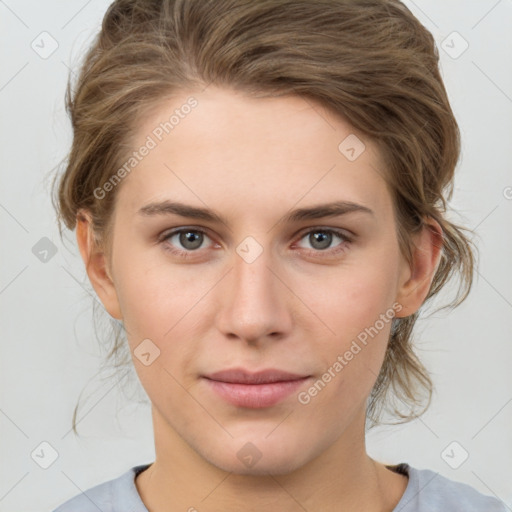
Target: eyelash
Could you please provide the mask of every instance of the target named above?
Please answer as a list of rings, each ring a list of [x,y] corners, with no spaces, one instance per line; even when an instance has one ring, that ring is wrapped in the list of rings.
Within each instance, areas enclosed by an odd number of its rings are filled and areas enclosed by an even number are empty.
[[[324,254],[327,255],[324,257],[331,257],[347,250],[347,246],[353,242],[352,237],[347,235],[345,231],[343,231],[331,228],[313,227],[304,232],[301,233],[299,240],[301,240],[311,233],[319,232],[333,234],[339,237],[342,241],[338,246],[332,249],[319,250],[311,249],[305,249],[309,254],[313,254],[316,256]],[[180,228],[164,233],[158,241],[163,244],[163,249],[174,255],[186,259],[192,257],[193,253],[199,252],[199,249],[193,250],[183,250],[171,248],[167,241],[175,235],[188,232],[200,233],[210,238],[206,230],[199,228]]]

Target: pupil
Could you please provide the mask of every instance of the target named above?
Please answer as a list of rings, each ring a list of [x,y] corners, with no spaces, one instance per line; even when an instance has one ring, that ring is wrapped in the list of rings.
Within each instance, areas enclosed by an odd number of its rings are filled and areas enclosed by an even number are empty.
[[[188,249],[193,249],[197,248],[201,246],[202,239],[201,238],[202,234],[197,233],[193,232],[182,232],[180,236],[180,243]],[[192,244],[190,245],[187,244]]]
[[[316,248],[323,249],[329,247],[331,240],[332,236],[330,233],[328,234],[324,232],[318,232],[312,235],[315,242],[320,242],[320,247]],[[311,245],[315,246],[315,244]]]

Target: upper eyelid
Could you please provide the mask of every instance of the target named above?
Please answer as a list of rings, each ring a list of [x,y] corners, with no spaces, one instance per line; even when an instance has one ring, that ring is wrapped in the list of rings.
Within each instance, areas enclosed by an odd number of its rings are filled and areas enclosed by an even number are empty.
[[[341,228],[322,226],[311,226],[298,231],[295,236],[303,235],[309,233],[309,232],[320,231],[332,232],[336,234],[340,235],[346,238],[351,238],[355,236],[355,234],[345,228]]]

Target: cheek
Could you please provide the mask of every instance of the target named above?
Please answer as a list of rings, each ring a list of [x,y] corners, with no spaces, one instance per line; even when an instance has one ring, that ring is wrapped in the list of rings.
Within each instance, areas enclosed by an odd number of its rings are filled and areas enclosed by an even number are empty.
[[[344,343],[356,336],[366,328],[372,326],[394,303],[396,295],[397,283],[396,273],[390,267],[376,265],[354,265],[334,271],[320,280],[316,279],[314,287],[307,283],[302,283],[302,295],[307,298],[306,302],[311,309],[329,327],[332,334]]]
[[[125,324],[132,331],[147,337],[164,338],[178,321],[188,321],[185,317],[198,303],[209,287],[207,280],[198,278],[197,270],[193,272],[192,265],[186,270],[170,265],[162,258],[149,259],[141,254],[133,254],[128,258],[119,258],[117,262],[116,285],[119,301]]]
[[[196,355],[201,337],[201,324],[205,317],[205,307],[208,303],[208,292],[216,281],[215,276],[198,279],[197,272],[193,267],[178,269],[160,260],[156,262],[132,254],[129,258],[117,258],[116,286],[128,340],[136,370],[143,385],[150,396],[154,396],[160,389],[174,389],[175,394],[181,392],[171,375],[181,380],[189,371],[192,375],[196,367],[191,363]],[[154,362],[147,366],[141,363],[142,359],[138,360],[139,354],[148,352],[156,355]]]
[[[330,381],[326,385],[329,389],[318,402],[334,400],[340,403],[339,412],[350,403],[355,404],[360,403],[368,396],[380,370],[386,350],[393,319],[401,308],[395,304],[397,275],[392,264],[383,264],[387,259],[382,259],[369,264],[354,265],[350,268],[333,273],[325,283],[329,282],[327,290],[322,285],[316,288],[312,308],[330,329],[330,333],[319,323],[318,330],[323,329],[327,334],[318,338],[315,351],[321,355],[325,380]]]
[[[183,273],[173,272],[171,268],[160,263],[156,265],[148,265],[146,261],[137,261],[137,257],[118,262],[118,295],[134,366],[142,386],[154,404],[164,410],[171,396],[173,403],[190,407],[190,396],[186,390],[189,370],[192,374],[195,368],[191,363],[198,348],[194,340],[199,338],[194,331],[195,317],[200,316],[201,304],[198,303],[207,290],[205,284],[201,285]]]

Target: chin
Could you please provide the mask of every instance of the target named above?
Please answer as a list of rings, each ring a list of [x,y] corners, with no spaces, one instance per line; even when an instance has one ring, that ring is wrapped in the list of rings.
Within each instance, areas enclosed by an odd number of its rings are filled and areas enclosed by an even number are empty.
[[[218,445],[209,450],[205,447],[196,447],[196,451],[211,464],[227,472],[240,475],[285,475],[293,472],[308,462],[308,455],[299,439],[294,440],[289,438],[286,444],[282,438],[276,437],[273,441],[263,438],[257,439],[253,437],[243,441],[239,438],[223,446]]]

